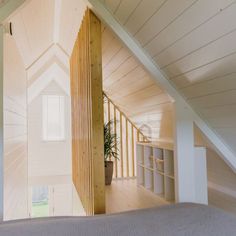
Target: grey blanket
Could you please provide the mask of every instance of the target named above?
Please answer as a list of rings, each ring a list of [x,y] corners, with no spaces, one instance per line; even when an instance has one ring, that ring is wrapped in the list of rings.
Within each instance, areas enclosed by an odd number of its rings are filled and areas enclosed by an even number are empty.
[[[109,215],[104,215],[92,217],[69,217],[47,218],[7,222],[0,224],[0,235],[3,236],[17,235],[32,236],[49,236],[53,235],[60,236],[127,236],[180,236],[202,236],[206,235],[213,236],[232,236],[236,235],[236,217],[217,209],[201,205],[193,204],[178,204],[175,205],[149,209],[139,210],[124,213]]]

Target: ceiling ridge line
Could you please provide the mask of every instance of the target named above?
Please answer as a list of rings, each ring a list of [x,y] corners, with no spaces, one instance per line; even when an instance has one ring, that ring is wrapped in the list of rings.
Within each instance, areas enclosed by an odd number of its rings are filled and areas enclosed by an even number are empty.
[[[56,43],[52,43],[46,50],[37,57],[38,58],[34,60],[26,69],[27,71],[37,63],[46,53],[54,48],[56,49],[58,48],[69,60],[69,56],[66,52],[60,45],[61,44]],[[54,55],[56,56],[56,52]],[[57,59],[61,60],[60,58]]]
[[[41,53],[29,66],[25,68],[27,72],[35,63],[36,65],[37,61],[41,60],[39,59],[43,57],[43,55],[44,55],[56,44],[53,43],[51,44],[50,45],[50,46]]]

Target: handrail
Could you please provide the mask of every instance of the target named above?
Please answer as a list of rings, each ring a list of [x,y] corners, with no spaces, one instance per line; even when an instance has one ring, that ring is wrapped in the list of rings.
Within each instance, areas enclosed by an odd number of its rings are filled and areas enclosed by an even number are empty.
[[[141,130],[129,119],[125,113],[121,111],[119,107],[103,92],[105,98],[106,98],[107,102],[108,103],[104,102],[104,112],[106,121],[114,120],[114,124],[113,131],[118,135],[118,140],[115,144],[115,148],[118,154],[119,160],[115,159],[114,162],[114,173],[113,178],[125,178],[136,177],[136,167],[135,163],[136,153],[136,147],[135,149],[136,142],[143,141],[148,141],[147,137],[143,134]],[[111,129],[113,127],[108,127]],[[118,125],[119,122],[119,127]]]

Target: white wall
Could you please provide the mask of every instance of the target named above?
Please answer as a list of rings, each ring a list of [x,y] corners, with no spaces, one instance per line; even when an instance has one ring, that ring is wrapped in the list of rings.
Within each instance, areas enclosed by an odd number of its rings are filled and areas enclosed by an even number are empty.
[[[223,159],[215,152],[212,146],[208,143],[199,129],[195,126],[194,132],[195,140],[195,145],[206,146],[207,148],[206,156],[207,156],[207,167],[208,187],[209,187],[235,197],[236,197],[236,175]],[[173,117],[171,112],[166,114],[166,116],[162,120],[160,124],[161,129],[161,133],[160,138],[166,140],[173,139]]]
[[[209,148],[207,151],[207,157],[208,175],[208,179],[209,187],[215,189],[231,196],[236,197],[236,173],[234,173],[230,167],[221,159],[219,155]]]
[[[212,188],[216,190],[232,196],[236,197],[236,174],[227,164],[215,151],[210,144],[204,137],[200,130],[199,129],[195,127],[195,143],[198,145],[206,145],[207,147],[207,165],[208,183],[208,187]]]
[[[27,158],[27,83],[26,72],[21,58],[13,38],[6,34],[4,37],[4,219],[8,220],[13,219],[24,218],[28,216],[28,193]]]
[[[33,100],[29,105],[29,120],[28,124],[29,132],[29,160],[28,164],[29,168],[29,177],[42,176],[54,176],[71,175],[72,171],[71,156],[71,132],[70,99],[58,85],[53,81],[42,91],[40,95]],[[65,95],[65,137],[66,137],[65,141],[53,142],[46,142],[42,140],[42,95],[45,94],[51,95],[52,94]]]

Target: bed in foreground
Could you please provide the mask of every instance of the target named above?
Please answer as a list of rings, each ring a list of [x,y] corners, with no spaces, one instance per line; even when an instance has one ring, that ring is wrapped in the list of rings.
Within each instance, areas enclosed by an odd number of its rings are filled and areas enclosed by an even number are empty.
[[[231,236],[236,235],[236,216],[224,212],[220,210],[202,205],[184,203],[157,208],[146,209],[117,214],[91,217],[70,217],[48,218],[15,221],[0,223],[0,235],[3,236],[17,235],[32,236],[47,236],[51,235],[64,236],[111,236],[115,235],[130,236],[160,236],[202,236],[206,235],[213,236]]]

